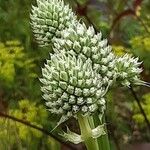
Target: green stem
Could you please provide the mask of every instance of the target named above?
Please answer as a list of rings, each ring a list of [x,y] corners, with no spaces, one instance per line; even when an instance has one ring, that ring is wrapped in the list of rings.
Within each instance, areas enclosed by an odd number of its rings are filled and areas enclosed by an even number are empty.
[[[100,149],[103,150],[110,150],[110,145],[108,136],[107,131],[106,125],[105,127],[106,135],[104,135],[100,137],[97,139],[99,146]],[[101,124],[105,123],[105,119],[104,115],[102,120],[101,122],[97,114],[93,117],[92,116],[94,123],[93,129],[94,128]]]
[[[88,119],[89,119],[89,122],[92,129],[93,129],[99,125],[99,120],[96,120],[96,123],[98,121],[98,123],[95,124],[95,120],[94,120],[95,118],[93,116],[90,116]],[[102,147],[102,141],[101,140],[99,140],[99,138],[102,138],[100,137],[98,138],[98,139],[95,140],[98,142],[99,148],[100,150],[103,150],[103,147]],[[96,118],[96,119],[98,119]]]
[[[98,145],[97,140],[92,137],[92,130],[89,124],[88,117],[86,116],[83,117],[81,114],[79,114],[77,115],[80,128],[81,132],[82,139],[83,139],[85,144],[87,148],[87,150],[99,150],[99,149]]]
[[[110,145],[107,131],[107,127],[105,125],[105,129],[106,133],[104,136],[100,137],[100,141],[102,142],[102,150],[110,150]],[[103,116],[103,119],[101,124],[105,123],[105,116]]]

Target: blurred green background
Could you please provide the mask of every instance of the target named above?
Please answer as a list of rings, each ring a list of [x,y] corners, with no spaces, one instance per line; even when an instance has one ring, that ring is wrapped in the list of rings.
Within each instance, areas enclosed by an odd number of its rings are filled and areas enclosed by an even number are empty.
[[[44,105],[44,101],[41,96],[39,78],[41,75],[41,68],[48,56],[51,49],[47,48],[39,48],[33,36],[30,25],[30,16],[31,4],[36,4],[36,2],[31,0],[0,0],[0,112],[8,114],[15,117],[28,122],[38,127],[43,128],[50,132],[55,127],[57,119],[54,115],[49,113]],[[65,0],[65,2],[70,4],[70,5],[80,18],[85,21],[87,25],[93,25],[97,32],[101,31],[104,38],[108,38],[109,42],[113,47],[114,52],[118,55],[122,55],[126,52],[138,57],[143,62],[142,66],[144,70],[140,77],[145,81],[150,82],[150,4],[149,0]],[[107,120],[109,136],[110,137],[112,150],[123,150],[123,147],[127,147],[136,143],[146,143],[150,142],[150,128],[146,122],[144,117],[134,97],[129,89],[115,87],[108,93],[107,114]],[[2,117],[0,113],[0,150],[57,150],[61,149],[66,150],[71,150],[61,144],[49,136],[37,130],[30,127],[6,118]],[[150,122],[150,90],[146,87],[134,87],[137,96],[149,122]],[[66,124],[74,131],[79,132],[78,126],[75,120],[72,119],[55,130],[54,134],[60,138],[59,132],[66,129]],[[72,146],[79,150],[86,149],[81,144],[77,146]]]

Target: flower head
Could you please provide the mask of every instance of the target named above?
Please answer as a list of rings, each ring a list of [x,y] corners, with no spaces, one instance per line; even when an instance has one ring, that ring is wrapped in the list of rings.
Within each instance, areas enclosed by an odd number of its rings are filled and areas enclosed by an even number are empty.
[[[79,112],[83,114],[84,115],[91,114],[98,110],[102,113],[103,113],[105,106],[105,101],[104,97],[107,89],[106,89],[104,85],[102,85],[102,77],[94,71],[93,71],[92,67],[92,63],[90,59],[87,59],[84,63],[81,57],[79,55],[78,60],[75,56],[69,55],[71,54],[59,53],[61,54],[57,54],[51,55],[51,59],[47,61],[44,68],[42,70],[43,77],[39,80],[43,83],[43,85],[41,89],[44,94],[43,97],[46,101],[46,105],[47,105],[50,112],[64,117],[67,119],[72,116],[74,116]]]
[[[138,58],[134,58],[126,54],[124,56],[117,59],[116,60],[116,67],[117,77],[117,81],[119,81],[122,85],[126,86],[130,86],[132,84],[144,84],[144,82],[140,80],[140,77],[139,76],[142,71],[141,67],[140,69],[141,62],[138,62]]]
[[[102,76],[103,80],[103,84],[104,83],[107,85],[111,85],[114,79],[115,79],[115,75],[116,75],[114,70],[115,66],[115,57],[112,51],[111,45],[110,47],[106,39],[102,39],[102,34],[100,33],[96,34],[93,27],[92,26],[88,28],[87,28],[85,24],[83,23],[78,22],[73,26],[61,32],[61,38],[54,38],[54,52],[61,51],[62,49],[69,53],[71,53],[75,55],[77,57],[81,55],[83,56],[82,58],[86,60],[89,59],[91,60],[91,64],[93,69]]]
[[[66,6],[62,0],[37,0],[37,7],[33,7],[31,17],[31,23],[36,39],[41,46],[53,45],[54,54],[51,54],[51,58],[47,62],[42,70],[43,77],[39,80],[44,84],[41,89],[43,93],[43,97],[46,101],[46,104],[50,112],[62,116],[59,122],[59,125],[61,123],[70,117],[75,116],[79,112],[84,115],[90,115],[97,111],[99,111],[100,116],[102,116],[104,112],[105,106],[105,95],[109,87],[114,83],[119,81],[123,85],[128,87],[132,84],[146,84],[140,80],[139,76],[142,71],[140,68],[140,63],[137,58],[133,58],[126,54],[122,57],[116,57],[112,51],[112,48],[108,44],[107,40],[102,38],[101,32],[96,34],[93,27],[86,27],[86,25],[77,20],[77,18],[67,4]]]
[[[69,27],[76,22],[76,17],[67,4],[66,6],[62,0],[37,0],[37,5],[36,7],[32,6],[31,21],[32,28],[34,33],[34,35],[40,46],[46,46],[52,44],[52,41],[53,37],[60,37],[60,32],[65,29]]]

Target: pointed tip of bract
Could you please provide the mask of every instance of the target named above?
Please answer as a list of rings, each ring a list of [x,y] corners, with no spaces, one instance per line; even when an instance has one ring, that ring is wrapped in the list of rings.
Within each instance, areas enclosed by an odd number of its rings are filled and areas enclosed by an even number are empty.
[[[67,120],[70,119],[66,116],[62,116],[58,122],[57,121],[57,125],[49,132],[52,132],[59,126]]]
[[[135,85],[140,85],[148,87],[150,87],[150,83],[140,80],[137,80],[135,83]]]

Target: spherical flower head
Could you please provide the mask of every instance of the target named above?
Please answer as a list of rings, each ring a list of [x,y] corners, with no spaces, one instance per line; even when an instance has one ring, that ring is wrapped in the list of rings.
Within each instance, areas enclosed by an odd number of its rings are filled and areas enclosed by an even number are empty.
[[[106,92],[106,90],[102,84],[101,79],[102,81],[102,77],[94,71],[93,71],[92,67],[92,63],[90,59],[89,59],[84,62],[80,56],[77,59],[76,57],[69,54],[62,53],[58,54],[51,55],[51,59],[47,61],[44,68],[42,69],[42,73],[43,77],[39,80],[43,83],[43,85],[41,89],[43,93],[43,97],[46,101],[46,106],[47,104],[48,110],[52,113],[57,114],[61,116],[66,119],[70,117],[74,116],[79,112],[84,115],[89,115],[97,111],[103,113],[103,112],[105,108],[105,101],[104,97]]]
[[[141,67],[140,69],[141,62],[138,62],[138,58],[134,58],[130,56],[127,54],[123,55],[125,56],[116,59],[116,69],[115,69],[117,73],[117,81],[119,81],[122,85],[130,87],[129,86],[132,84],[143,84],[144,82],[140,80],[140,74],[142,71]]]
[[[77,57],[82,54],[83,55],[85,59],[89,59],[91,60],[93,69],[102,76],[104,85],[105,84],[108,85],[112,84],[113,80],[115,79],[115,75],[116,75],[114,70],[115,66],[115,57],[113,53],[112,54],[112,50],[111,46],[109,46],[107,41],[106,39],[102,39],[102,34],[100,33],[96,34],[93,27],[91,25],[88,29],[84,23],[77,22],[74,26],[61,32],[61,38],[54,38],[54,51],[61,51],[63,48],[66,52],[73,53]]]
[[[53,37],[60,37],[60,32],[65,29],[69,27],[76,22],[76,17],[67,4],[66,6],[62,0],[37,0],[37,5],[36,7],[32,6],[31,20],[31,24],[34,34],[35,37],[40,46],[44,46],[51,45]]]

